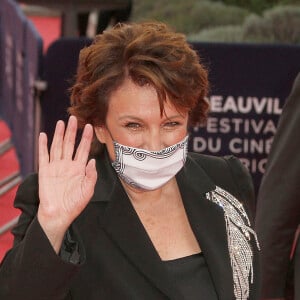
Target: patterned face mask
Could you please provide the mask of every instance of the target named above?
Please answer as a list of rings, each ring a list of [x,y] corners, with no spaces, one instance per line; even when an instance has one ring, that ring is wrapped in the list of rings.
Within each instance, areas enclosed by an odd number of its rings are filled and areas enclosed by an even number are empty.
[[[187,156],[188,136],[186,136],[182,141],[159,151],[149,151],[122,145],[114,141],[114,149],[116,158],[112,165],[121,179],[125,181],[128,184],[135,188],[146,190],[154,190],[161,187],[177,174],[184,164]]]

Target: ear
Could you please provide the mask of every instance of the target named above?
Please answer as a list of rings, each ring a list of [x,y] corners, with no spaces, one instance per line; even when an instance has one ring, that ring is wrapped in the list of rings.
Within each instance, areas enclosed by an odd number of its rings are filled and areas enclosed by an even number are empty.
[[[106,126],[99,126],[94,128],[97,139],[103,144],[106,144],[107,140],[107,131],[105,127]]]

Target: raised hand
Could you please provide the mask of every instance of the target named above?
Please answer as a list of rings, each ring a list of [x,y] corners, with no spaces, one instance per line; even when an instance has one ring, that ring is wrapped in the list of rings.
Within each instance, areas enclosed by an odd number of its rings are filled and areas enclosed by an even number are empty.
[[[68,228],[77,216],[81,213],[88,203],[93,194],[97,176],[94,158],[88,162],[88,157],[93,136],[93,129],[91,125],[87,124],[84,129],[80,143],[73,159],[74,147],[77,128],[77,121],[75,117],[71,115],[66,129],[63,121],[58,121],[56,127],[49,155],[47,144],[47,137],[45,133],[41,133],[39,139],[39,193],[40,203],[38,211],[38,219],[42,227],[56,252],[58,253],[65,233]]]

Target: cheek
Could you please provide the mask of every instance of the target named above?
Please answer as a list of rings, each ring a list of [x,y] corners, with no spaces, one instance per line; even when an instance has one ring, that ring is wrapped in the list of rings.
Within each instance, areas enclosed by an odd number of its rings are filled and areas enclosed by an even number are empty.
[[[188,133],[186,129],[184,128],[177,131],[172,132],[172,134],[167,134],[164,141],[167,145],[165,146],[170,146],[176,144],[180,142],[186,137]]]
[[[125,132],[121,135],[117,135],[116,140],[119,143],[123,145],[129,146],[130,147],[141,148],[141,146],[143,143],[143,135],[141,134],[129,134],[126,132]]]

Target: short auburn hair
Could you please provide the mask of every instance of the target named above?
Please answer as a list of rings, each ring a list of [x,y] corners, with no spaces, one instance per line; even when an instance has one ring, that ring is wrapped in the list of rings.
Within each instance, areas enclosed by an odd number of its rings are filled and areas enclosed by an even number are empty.
[[[118,24],[96,36],[92,44],[80,51],[78,68],[75,82],[71,89],[71,106],[68,111],[77,117],[80,128],[89,123],[95,126],[105,125],[110,96],[113,91],[117,90],[128,76],[135,83],[139,85],[149,84],[155,88],[158,96],[161,113],[163,113],[166,96],[178,111],[189,111],[189,125],[195,126],[205,123],[207,118],[208,104],[206,98],[209,86],[207,70],[201,63],[197,53],[186,40],[185,35],[175,32],[164,23],[156,22],[144,22],[140,23]]]

